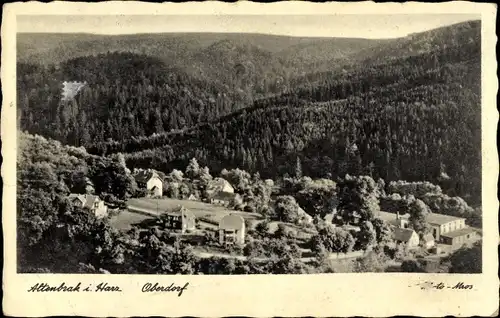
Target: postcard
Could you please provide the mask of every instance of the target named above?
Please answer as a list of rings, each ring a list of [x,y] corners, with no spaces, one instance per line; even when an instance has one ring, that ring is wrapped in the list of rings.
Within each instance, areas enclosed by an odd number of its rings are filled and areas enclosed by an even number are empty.
[[[125,1],[98,2],[32,2],[4,4],[2,27],[2,154],[4,258],[4,314],[13,316],[36,317],[52,315],[105,316],[285,317],[366,316],[488,316],[498,314],[498,159],[497,148],[496,5],[470,2],[400,3],[218,2],[153,3]]]

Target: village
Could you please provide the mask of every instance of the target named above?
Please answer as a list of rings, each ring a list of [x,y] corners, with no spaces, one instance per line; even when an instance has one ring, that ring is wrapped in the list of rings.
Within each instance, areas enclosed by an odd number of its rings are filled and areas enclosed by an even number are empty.
[[[235,203],[242,200],[231,183],[221,177],[213,178],[208,184],[203,198],[199,193],[191,193],[180,198],[170,198],[165,196],[164,177],[161,172],[150,169],[134,169],[133,176],[143,196],[129,199],[121,208],[111,207],[96,195],[86,194],[70,194],[69,199],[76,205],[86,208],[99,218],[109,217],[112,225],[125,232],[135,228],[146,232],[153,231],[159,236],[166,232],[173,241],[181,241],[192,245],[197,255],[203,258],[217,257],[241,259],[247,259],[243,248],[266,236],[276,237],[280,231],[298,245],[301,260],[307,263],[313,261],[316,255],[311,248],[311,241],[318,233],[319,223],[334,227],[339,227],[355,235],[361,231],[357,215],[346,224],[337,213],[336,207],[332,207],[331,212],[319,219],[307,214],[299,205],[296,212],[299,218],[298,222],[286,222],[279,220],[271,220],[260,213],[234,209]],[[436,213],[429,213],[424,217],[429,229],[424,235],[419,235],[410,225],[410,215],[383,211],[379,211],[374,215],[390,227],[391,233],[390,248],[406,251],[404,255],[415,255],[430,260],[438,260],[449,255],[464,246],[470,246],[480,239],[480,230],[466,225],[464,218]],[[364,257],[373,247],[368,245],[365,249],[347,250],[332,252],[326,257],[331,260],[337,260]],[[271,204],[276,204],[276,195],[272,195]],[[261,260],[268,259],[262,255]],[[401,261],[392,264],[400,265]]]

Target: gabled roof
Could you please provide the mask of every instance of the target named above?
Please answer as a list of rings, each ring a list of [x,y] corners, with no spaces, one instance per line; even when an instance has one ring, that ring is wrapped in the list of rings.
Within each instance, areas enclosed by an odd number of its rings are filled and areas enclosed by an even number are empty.
[[[210,181],[207,187],[216,191],[219,190],[219,191],[226,186],[233,188],[233,187],[228,181],[223,178],[217,177]]]
[[[160,179],[161,181],[161,179],[157,172],[151,169],[146,169],[148,170],[138,170],[135,174],[134,172],[134,177],[137,183],[147,183],[151,178],[156,177]]]
[[[309,222],[311,222],[313,219],[313,217],[306,212],[300,207],[298,207],[298,215],[303,218],[305,219]]]
[[[86,199],[84,194],[79,194],[71,193],[68,197],[70,200],[74,202],[76,198],[77,199],[80,200],[80,201],[83,207],[84,203],[85,205]]]
[[[425,242],[430,242],[435,240],[434,236],[430,233],[428,233],[424,235],[422,239]]]
[[[100,200],[100,198],[99,197],[95,195],[79,194],[77,194],[73,193],[69,195],[69,199],[73,201],[76,199],[80,200],[82,203],[82,207],[85,207],[91,209],[93,208],[95,202],[99,202]]]
[[[394,231],[394,237],[396,241],[399,241],[408,242],[415,233],[416,235],[416,232],[414,230],[410,229],[399,228],[395,228]]]
[[[219,229],[226,230],[240,230],[244,229],[245,225],[244,219],[241,216],[237,215],[231,214],[223,217],[219,223]]]
[[[452,222],[458,220],[464,220],[464,218],[434,213],[429,213],[426,217],[426,221],[430,224],[437,225],[441,225]]]

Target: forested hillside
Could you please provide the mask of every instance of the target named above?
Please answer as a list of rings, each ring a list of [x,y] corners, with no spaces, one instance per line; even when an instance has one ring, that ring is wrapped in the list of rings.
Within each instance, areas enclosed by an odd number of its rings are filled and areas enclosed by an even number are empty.
[[[287,69],[279,69],[286,49],[308,46],[313,42],[284,46],[280,53],[271,53],[255,45],[234,45],[234,39],[215,41],[198,52],[199,60],[204,59],[203,68],[217,75],[218,80],[201,80],[185,71],[168,65],[162,58],[126,53],[114,53],[72,59],[58,65],[44,67],[23,64],[18,67],[19,105],[22,129],[48,136],[73,145],[86,145],[91,153],[106,154],[124,152],[128,166],[155,168],[166,171],[185,165],[190,158],[195,157],[216,171],[225,168],[239,167],[268,176],[294,173],[299,163],[305,175],[334,178],[346,174],[367,174],[389,180],[428,180],[439,184],[451,195],[460,195],[472,203],[479,203],[481,186],[480,117],[480,22],[468,22],[407,37],[364,50],[360,44],[347,55],[353,59],[350,63],[334,65],[339,70],[311,76],[309,81],[300,80],[284,83],[286,93],[265,98],[275,90],[281,74],[287,74]],[[89,82],[74,102],[62,103],[57,98],[62,80],[79,80]],[[271,78],[258,94],[255,86],[256,80],[265,81],[267,71]],[[288,61],[300,60],[300,54],[287,53]],[[219,54],[228,56],[228,64]],[[230,66],[233,73],[224,72]]]
[[[477,35],[465,43],[449,41],[453,45],[410,56],[332,77],[319,84],[306,86],[275,98],[257,101],[253,108],[248,108],[210,123],[182,132],[95,145],[91,150],[97,153],[125,152],[129,165],[146,166],[151,165],[158,169],[169,170],[193,157],[217,170],[237,166],[269,176],[286,173],[294,173],[297,159],[301,161],[304,174],[316,177],[368,174],[388,180],[427,180],[440,183],[450,194],[463,196],[476,203],[480,196],[481,173],[480,126],[480,53],[479,28],[475,28]]]
[[[360,50],[377,45],[379,41],[360,39],[329,39],[229,33],[225,34],[148,34],[110,36],[82,34],[18,34],[18,93],[20,126],[32,133],[38,133],[72,145],[89,145],[89,140],[100,142],[109,138],[118,139],[167,132],[192,126],[252,105],[254,101],[283,93],[288,90],[294,78],[314,69],[329,69],[330,60],[342,60]],[[60,102],[63,81],[80,81],[88,83],[78,96],[76,102]]]
[[[76,58],[54,66],[47,67],[28,64],[18,64],[18,110],[21,128],[56,139],[68,144],[78,146],[90,146],[90,141],[96,142],[108,139],[120,139],[135,136],[145,136],[175,129],[183,129],[197,123],[213,119],[244,106],[237,94],[231,94],[207,82],[202,82],[186,75],[177,69],[169,68],[157,58],[129,53],[110,53],[91,57]],[[88,82],[75,99],[61,102],[62,85],[65,80]]]
[[[38,65],[52,65],[79,57],[94,56],[111,52],[125,52],[156,57],[168,67],[175,68],[198,80],[221,84],[231,90],[241,90],[248,98],[261,97],[269,92],[280,93],[286,89],[286,85],[295,77],[317,70],[331,69],[344,59],[359,51],[374,47],[385,41],[363,39],[298,37],[256,34],[212,33],[174,33],[152,34],[110,35],[75,34],[43,34],[21,33],[17,37],[18,61],[22,63],[32,63]]]

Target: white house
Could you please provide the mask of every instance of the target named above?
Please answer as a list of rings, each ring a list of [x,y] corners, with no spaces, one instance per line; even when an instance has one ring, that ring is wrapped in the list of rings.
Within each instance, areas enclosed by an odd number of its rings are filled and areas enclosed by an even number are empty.
[[[146,189],[147,191],[147,196],[154,197],[161,197],[163,193],[163,181],[155,170],[150,169],[144,170],[141,169],[134,171],[134,177],[139,188]]]
[[[69,199],[72,203],[80,207],[89,209],[96,217],[103,217],[107,215],[107,207],[104,203],[99,197],[94,195],[80,194],[70,194]]]

